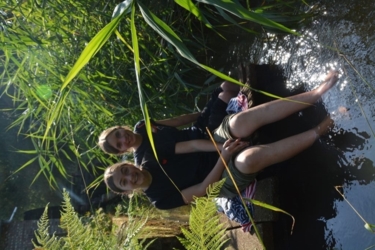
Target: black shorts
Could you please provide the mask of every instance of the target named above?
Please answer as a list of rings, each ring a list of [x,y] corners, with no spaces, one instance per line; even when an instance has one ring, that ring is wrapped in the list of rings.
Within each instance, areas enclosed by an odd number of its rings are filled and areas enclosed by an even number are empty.
[[[204,132],[206,132],[206,127],[208,128],[210,132],[211,132],[217,128],[221,123],[224,118],[227,114],[226,110],[227,106],[227,103],[226,103],[217,96],[223,91],[221,87],[218,87],[212,92],[211,97],[202,111],[196,122],[194,123],[194,127],[198,128]]]

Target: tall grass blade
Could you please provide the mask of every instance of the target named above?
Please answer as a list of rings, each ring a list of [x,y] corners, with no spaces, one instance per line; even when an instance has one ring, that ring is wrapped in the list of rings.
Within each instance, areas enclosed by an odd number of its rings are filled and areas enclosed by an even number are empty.
[[[259,34],[259,32],[254,31],[242,26],[242,25],[239,24],[224,11],[223,10],[223,9],[216,7],[217,10],[223,18],[236,26],[244,30],[249,33],[254,34]]]
[[[17,173],[26,167],[30,165],[36,160],[37,160],[39,156],[37,156],[29,160],[16,170],[15,170],[13,174],[16,174]]]
[[[96,34],[94,38],[90,41],[68,74],[65,78],[62,85],[60,89],[61,98],[59,98],[55,106],[48,115],[46,131],[44,136],[47,136],[48,132],[51,127],[52,123],[60,117],[60,113],[68,93],[67,94],[64,90],[67,86],[80,71],[89,61],[100,49],[107,41],[116,29],[117,27],[125,12],[126,8],[121,10],[123,12],[116,12],[116,17],[101,30]],[[124,1],[128,3],[128,0]]]
[[[271,210],[276,212],[280,212],[285,214],[291,217],[293,222],[292,221],[291,231],[291,235],[293,232],[295,222],[295,218],[292,215],[285,211],[281,209],[271,205],[255,200],[246,198],[242,198],[245,200],[251,202],[255,205]]]
[[[176,3],[187,10],[195,16],[209,28],[213,28],[213,27],[206,18],[201,12],[199,8],[195,6],[195,4],[190,0],[175,0]]]
[[[139,96],[140,104],[143,115],[145,121],[147,134],[152,148],[156,159],[158,162],[158,159],[153,139],[151,127],[150,119],[146,102],[144,98],[143,92],[140,79],[140,70],[141,72],[140,62],[139,49],[137,32],[135,22],[135,4],[132,5],[131,20],[131,28],[132,42],[134,57],[134,61],[136,77],[137,84]]]
[[[363,250],[369,250],[374,248],[375,246],[375,245],[371,245],[373,246],[368,247],[365,249]]]
[[[122,18],[122,14],[116,17],[101,30],[95,36],[88,44],[81,54],[80,56],[68,74],[65,78],[60,90],[62,92],[65,88],[79,72],[100,49],[107,41],[113,33],[117,27],[119,23]]]
[[[174,46],[181,55],[185,58],[198,66],[219,77],[224,80],[243,86],[244,84],[239,81],[228,76],[210,67],[205,65],[198,62],[185,45],[175,32],[166,24],[145,7],[142,3],[137,3],[140,7],[143,16],[146,22],[157,32],[165,39]],[[283,98],[279,96],[263,91],[248,87],[252,90],[265,95],[273,98],[280,99],[288,100],[288,98]]]
[[[196,0],[199,2],[212,5],[221,8],[226,11],[231,13],[236,16],[240,18],[254,22],[265,26],[281,30],[295,35],[300,36],[300,34],[296,32],[295,32],[288,28],[261,15],[250,11],[246,9],[239,4],[234,3],[236,2],[225,0]]]

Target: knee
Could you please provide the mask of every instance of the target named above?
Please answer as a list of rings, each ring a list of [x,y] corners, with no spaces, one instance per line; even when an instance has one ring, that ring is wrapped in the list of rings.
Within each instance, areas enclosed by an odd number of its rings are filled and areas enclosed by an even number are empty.
[[[237,96],[237,92],[233,91],[225,91],[221,92],[218,96],[218,98],[225,102],[226,103],[227,103],[231,100],[230,99]]]
[[[247,153],[243,154],[242,153],[237,156],[235,160],[235,165],[239,171],[245,174],[253,174],[259,172],[259,168],[257,167],[259,164],[259,156],[258,158],[256,152],[250,148],[251,149],[246,150],[246,152]]]
[[[240,88],[240,86],[236,84],[226,81],[224,81],[221,85],[221,87],[225,93],[225,91],[237,92],[236,95],[239,92]]]
[[[231,135],[235,138],[245,138],[249,136],[253,133],[252,123],[249,123],[245,116],[243,112],[240,112],[233,116],[229,121],[229,127]],[[245,127],[244,124],[247,124]]]

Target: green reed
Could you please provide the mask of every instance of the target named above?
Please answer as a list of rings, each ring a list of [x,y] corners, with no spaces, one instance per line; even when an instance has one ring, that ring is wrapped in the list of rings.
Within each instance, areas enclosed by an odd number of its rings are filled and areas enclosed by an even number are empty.
[[[112,12],[113,6],[95,1],[77,2],[62,0],[52,2],[46,1],[41,5],[36,2],[28,2],[16,3],[8,0],[0,6],[8,15],[6,19],[9,23],[1,33],[3,53],[0,57],[5,69],[1,75],[2,93],[14,101],[14,123],[10,126],[19,128],[19,133],[24,134],[34,142],[35,150],[19,152],[34,155],[33,159],[19,168],[21,170],[35,162],[39,162],[40,170],[38,175],[45,175],[52,185],[56,185],[53,169],[63,176],[69,177],[64,167],[64,161],[76,161],[87,170],[95,169],[99,166],[105,166],[117,159],[104,156],[95,146],[97,137],[102,129],[115,124],[131,124],[148,114],[153,117],[168,116],[186,111],[192,111],[192,107],[177,101],[196,95],[201,87],[186,80],[194,67],[198,67],[225,80],[241,83],[200,62],[192,55],[210,48],[205,47],[204,38],[185,39],[201,31],[192,30],[196,17],[212,30],[216,28],[208,23],[227,23],[228,16],[232,16],[230,24],[235,23],[234,18],[241,19],[295,34],[294,32],[259,13],[248,10],[234,2],[230,4],[226,1],[200,1],[196,3],[188,1],[167,1],[163,9],[156,3],[146,5],[141,1],[126,1],[118,5],[116,12]],[[140,99],[143,112],[142,117],[139,108]],[[179,108],[173,108],[177,102],[181,104]],[[183,18],[189,25],[180,22]],[[117,11],[123,8],[129,12]],[[183,17],[174,15],[174,11]]]
[[[19,128],[19,133],[29,138],[34,143],[34,149],[18,152],[33,155],[32,159],[20,167],[17,172],[29,166],[39,166],[39,171],[35,178],[44,175],[51,185],[57,187],[56,173],[68,179],[70,175],[66,168],[67,163],[76,163],[82,171],[90,171],[99,176],[91,186],[95,187],[100,182],[103,168],[117,161],[117,158],[104,155],[95,145],[101,131],[107,127],[120,124],[133,124],[142,117],[147,121],[152,117],[168,117],[185,112],[190,112],[194,109],[191,102],[187,101],[197,95],[202,88],[201,84],[196,84],[191,76],[197,73],[205,78],[211,75],[239,84],[240,82],[198,60],[195,55],[205,54],[210,48],[207,44],[205,34],[208,30],[224,42],[228,40],[227,33],[223,32],[235,26],[256,35],[261,27],[297,35],[299,34],[280,23],[297,23],[306,18],[306,14],[300,15],[268,11],[280,8],[279,4],[268,8],[264,6],[251,9],[243,7],[238,1],[213,0],[185,1],[125,1],[116,6],[100,1],[72,1],[68,0],[44,1],[40,4],[36,1],[17,2],[8,0],[0,4],[0,9],[7,13],[3,30],[0,34],[2,51],[0,58],[4,69],[0,76],[1,96],[9,98],[13,101],[12,113],[14,120],[11,126]],[[260,92],[275,98],[280,98],[269,93]]]

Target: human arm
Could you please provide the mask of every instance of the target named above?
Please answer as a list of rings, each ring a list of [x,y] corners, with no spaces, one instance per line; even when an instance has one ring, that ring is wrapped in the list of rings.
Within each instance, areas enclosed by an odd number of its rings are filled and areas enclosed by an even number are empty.
[[[187,204],[193,201],[193,197],[200,197],[206,195],[206,190],[209,185],[220,180],[225,167],[220,157],[212,170],[202,182],[195,185],[187,188],[181,191],[184,200],[186,204]],[[221,154],[223,158],[226,163],[229,161],[233,154],[239,151],[248,146],[248,142],[243,142],[238,139],[236,140],[228,140],[223,144],[223,148]]]
[[[183,126],[193,122],[197,120],[201,113],[199,112],[195,112],[197,113],[187,114],[186,114],[172,118],[163,120],[156,121],[158,124],[167,126],[176,127]]]
[[[211,152],[216,151],[216,149],[214,145],[210,140],[200,139],[198,140],[192,140],[180,142],[176,143],[175,148],[175,154],[191,153],[196,152]],[[218,143],[216,144],[219,150],[223,149],[222,148],[222,143]]]

